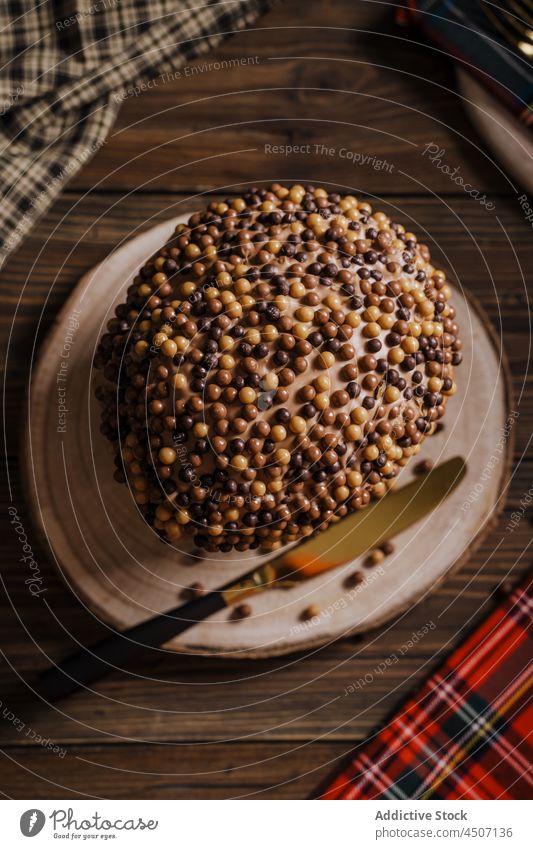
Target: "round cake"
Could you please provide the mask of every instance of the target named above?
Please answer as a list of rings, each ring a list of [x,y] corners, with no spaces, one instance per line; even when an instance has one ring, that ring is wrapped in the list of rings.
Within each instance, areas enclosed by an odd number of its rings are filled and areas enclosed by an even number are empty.
[[[116,481],[128,485],[145,520],[171,544],[190,534],[198,547],[211,551],[273,550],[316,532],[383,495],[444,414],[447,398],[455,392],[454,367],[461,363],[461,344],[445,273],[432,267],[428,248],[402,226],[355,197],[310,186],[274,184],[267,189],[252,188],[242,196],[209,203],[207,210],[193,214],[140,270],[99,343],[94,364],[98,372],[96,395],[102,406],[102,433],[114,444]]]

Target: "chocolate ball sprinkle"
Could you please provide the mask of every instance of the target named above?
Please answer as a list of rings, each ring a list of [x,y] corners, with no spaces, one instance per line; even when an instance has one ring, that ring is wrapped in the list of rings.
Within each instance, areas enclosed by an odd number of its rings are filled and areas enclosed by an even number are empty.
[[[241,197],[210,201],[206,209],[191,216],[139,270],[101,339],[93,362],[98,373],[96,396],[101,408],[101,432],[113,444],[116,482],[127,485],[140,512],[157,533],[173,545],[189,535],[196,546],[211,552],[274,550],[327,527],[333,521],[385,495],[410,457],[419,453],[424,439],[440,429],[448,398],[457,391],[454,370],[462,361],[462,346],[445,274],[431,265],[429,251],[412,233],[355,196],[330,193],[320,187],[286,186],[275,183],[267,189],[250,189]],[[376,561],[384,554],[384,545],[373,554]]]

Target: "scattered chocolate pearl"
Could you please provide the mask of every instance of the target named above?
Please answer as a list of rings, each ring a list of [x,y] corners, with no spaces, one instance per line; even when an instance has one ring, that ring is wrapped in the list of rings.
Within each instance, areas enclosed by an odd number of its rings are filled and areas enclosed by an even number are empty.
[[[389,556],[395,551],[395,547],[393,543],[390,541],[384,541],[379,547],[385,556]]]
[[[118,305],[101,339],[94,361],[99,377],[96,393],[102,410],[101,431],[114,447],[116,481],[128,485],[139,510],[156,532],[172,543],[188,536],[197,547],[209,552],[276,550],[381,497],[426,437],[440,430],[448,397],[456,392],[454,373],[462,358],[462,346],[445,274],[431,266],[428,248],[365,201],[315,187],[274,185],[222,200],[214,200],[182,224],[132,280],[124,303]]]
[[[301,617],[302,621],[308,621],[320,615],[321,610],[319,606],[315,604],[311,604],[302,612]]]
[[[232,618],[236,620],[240,620],[249,617],[252,613],[252,607],[247,603],[242,603],[235,608],[232,614]]]
[[[415,474],[422,476],[428,473],[432,470],[434,465],[432,461],[428,459],[421,461],[415,465],[414,470]]]
[[[371,567],[375,566],[381,563],[385,558],[385,554],[382,550],[378,548],[373,550],[368,556],[365,562],[365,565]]]
[[[182,593],[183,597],[190,600],[200,598],[204,595],[206,591],[204,585],[200,582],[195,582],[189,587],[184,589]]]
[[[364,574],[360,570],[356,570],[348,576],[345,580],[345,586],[348,588],[352,588],[361,584],[364,580]]]

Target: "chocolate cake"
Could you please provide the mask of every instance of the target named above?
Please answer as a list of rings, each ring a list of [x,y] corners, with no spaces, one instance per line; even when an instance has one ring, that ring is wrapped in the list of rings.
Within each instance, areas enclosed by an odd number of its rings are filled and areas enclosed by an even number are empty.
[[[100,342],[94,361],[99,376],[96,394],[102,406],[102,432],[114,445],[117,482],[128,485],[145,520],[171,544],[186,534],[193,536],[196,545],[209,551],[274,549],[320,530],[383,495],[444,414],[447,398],[455,392],[454,369],[461,361],[461,343],[445,274],[432,266],[428,248],[383,212],[374,212],[368,202],[312,186],[274,184],[268,189],[252,188],[242,196],[213,202],[178,227],[158,252],[140,269]]]

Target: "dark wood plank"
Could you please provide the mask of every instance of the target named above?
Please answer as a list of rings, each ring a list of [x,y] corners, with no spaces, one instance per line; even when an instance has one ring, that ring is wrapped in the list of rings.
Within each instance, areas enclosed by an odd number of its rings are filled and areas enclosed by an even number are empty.
[[[302,798],[309,794],[350,744],[369,735],[494,603],[493,590],[506,579],[515,580],[530,568],[531,512],[527,504],[533,468],[530,448],[533,395],[529,363],[528,279],[533,269],[533,241],[511,186],[492,163],[461,109],[449,62],[392,24],[390,3],[288,0],[263,19],[254,30],[231,38],[222,48],[172,81],[159,80],[149,91],[126,99],[111,137],[3,269],[0,281],[0,338],[7,376],[6,442],[11,494],[3,493],[0,518],[5,552],[0,626],[4,653],[0,666],[0,744],[4,747],[2,789],[13,798],[54,798],[82,794],[114,798],[228,798],[248,794],[262,798]],[[504,344],[512,368],[518,418],[514,429],[515,465],[504,513],[466,567],[398,621],[360,640],[347,639],[302,656],[247,663],[158,653],[141,659],[133,675],[120,673],[54,709],[33,703],[26,686],[48,662],[73,649],[72,637],[88,643],[105,630],[73,597],[56,572],[49,552],[36,537],[26,509],[19,469],[25,394],[35,348],[79,277],[120,242],[160,220],[202,205],[204,192],[233,193],[241,186],[272,179],[330,182],[364,193],[419,232],[425,227],[435,262],[444,266],[455,281],[480,298]],[[27,592],[20,546],[6,512],[12,496],[41,570],[49,608]],[[445,149],[444,161],[494,202],[492,213],[460,191],[422,152],[429,141]],[[342,146],[389,162],[393,168],[351,165],[338,154]],[[421,624],[437,623],[426,639],[387,664]],[[285,155],[265,152],[265,144],[311,144],[311,153]],[[38,736],[67,751],[63,758],[39,742]],[[316,153],[314,144],[336,148],[333,154]],[[508,529],[514,511],[522,517],[515,529]],[[223,60],[234,66],[202,67]],[[156,679],[146,686],[138,676]],[[355,693],[344,693],[356,681]]]
[[[158,222],[201,207],[209,200],[204,195],[179,193],[146,195],[138,192],[111,194],[92,192],[87,195],[67,191],[35,227],[22,248],[7,262],[0,278],[0,296],[5,304],[15,307],[24,287],[22,317],[28,308],[43,306],[46,297],[52,313],[86,270],[105,256],[119,244]],[[473,199],[461,194],[443,200],[428,194],[420,197],[384,195],[377,200],[366,194],[376,209],[382,209],[423,236],[430,247],[434,262],[446,268],[452,279],[478,296],[497,322],[499,314],[513,318],[513,330],[527,330],[527,294],[526,281],[533,265],[533,244],[530,225],[523,218],[518,204],[510,197],[497,198],[495,212],[489,212]]]
[[[292,799],[309,797],[331,772],[332,764],[345,753],[346,745],[316,742],[311,745],[270,744],[267,748],[257,743],[237,743],[206,746],[157,746],[118,746],[69,747],[55,754],[42,748],[32,749],[12,748],[0,754],[3,775],[9,775],[9,797],[17,799],[27,798],[30,786],[32,799],[96,798],[111,799],[255,799]]]
[[[18,563],[8,584],[11,602],[22,621],[21,625],[8,610],[3,619],[5,659],[17,670],[17,679],[4,663],[1,673],[3,705],[42,735],[59,741],[94,742],[118,738],[123,741],[167,740],[200,741],[258,738],[264,741],[312,739],[323,734],[329,739],[352,740],[364,738],[412,690],[424,680],[430,670],[492,606],[491,592],[504,579],[516,579],[530,564],[522,553],[530,541],[531,530],[526,517],[513,533],[495,531],[459,574],[397,621],[360,640],[344,640],[303,655],[257,662],[187,657],[160,652],[139,659],[133,674],[117,673],[57,708],[31,707],[29,696],[21,681],[35,682],[37,670],[48,665],[47,657],[58,659],[75,648],[68,634],[87,642],[105,632],[74,600],[48,569],[43,571],[48,603],[58,621],[49,615],[39,599],[26,598]],[[425,639],[403,653],[399,651],[425,623],[435,623],[435,628]],[[16,724],[4,722],[0,728],[0,739],[10,745],[21,741]]]
[[[521,462],[515,471],[505,514],[500,523],[462,572],[399,622],[360,643],[341,642],[313,653],[309,658],[293,658],[249,664],[161,655],[141,661],[136,673],[163,679],[147,688],[128,675],[116,675],[97,686],[102,696],[85,693],[68,703],[65,717],[53,710],[38,710],[34,720],[43,736],[54,736],[62,741],[101,742],[116,734],[141,741],[147,739],[210,740],[252,734],[265,741],[284,739],[309,740],[327,730],[335,739],[354,740],[365,736],[460,637],[463,630],[486,610],[491,591],[508,573],[519,574],[529,565],[523,554],[532,532],[526,517],[512,534],[504,528],[530,487],[531,463]],[[111,195],[91,193],[86,199],[72,192],[62,198],[6,267],[3,286],[13,305],[25,284],[24,297],[14,325],[8,363],[10,386],[7,402],[8,453],[18,509],[31,530],[16,469],[24,388],[30,365],[29,353],[47,295],[50,299],[42,320],[44,330],[80,275],[124,238],[192,204],[196,208],[203,200],[182,195]],[[398,218],[424,224],[436,258],[455,271],[455,278],[483,301],[505,342],[513,369],[517,397],[522,392],[527,356],[527,323],[519,318],[523,302],[521,270],[531,268],[532,245],[528,228],[511,200],[500,198],[498,212],[516,251],[516,259],[494,216],[469,199],[462,196],[449,199],[449,209],[434,197],[385,197],[382,202],[398,211]],[[58,622],[44,609],[39,599],[31,599],[20,580],[21,566],[17,539],[8,526],[6,584],[16,614],[7,606],[4,621],[8,659],[26,681],[34,679],[36,669],[47,665],[45,654],[58,659],[72,648],[69,632],[84,641],[98,638],[103,629],[72,598],[50,565],[48,552],[32,537],[46,583],[47,598]],[[424,622],[431,620],[439,623],[426,642],[386,669],[385,675],[373,673]],[[515,429],[517,462],[529,443],[532,404],[531,385],[526,384]],[[24,688],[5,670],[5,681],[9,707],[25,718],[28,708]],[[343,695],[346,686],[371,672],[373,680],[352,698]],[[1,730],[9,744],[17,743],[17,729],[8,727]],[[0,318],[6,339],[12,316],[7,312]],[[206,684],[213,696],[206,700]],[[28,634],[17,621],[19,614]]]
[[[465,179],[477,189],[493,193],[509,189],[509,183],[492,161],[463,111],[450,61],[438,50],[416,43],[417,32],[394,25],[391,3],[315,0],[311,3],[289,0],[261,19],[254,29],[231,37],[215,54],[184,67],[176,80],[163,75],[155,78],[147,89],[124,99],[117,124],[106,145],[72,182],[76,188],[138,188],[150,192],[160,189],[216,189],[275,179],[322,181],[360,191],[363,187],[376,193],[422,191],[425,187],[413,181],[413,176],[434,191],[453,193],[451,180],[423,157],[424,147],[431,142],[445,150],[445,159],[452,169],[458,166]],[[284,155],[265,149],[265,145],[308,145],[309,151]],[[366,156],[365,164],[353,164],[340,152],[344,148]],[[375,166],[376,160],[386,160],[382,167]],[[335,150],[327,155],[322,147]]]
[[[67,192],[37,225],[21,249],[9,260],[0,278],[0,296],[6,308],[0,316],[0,325],[3,329],[1,344],[10,344],[8,367],[13,378],[20,370],[29,372],[34,336],[42,338],[55,313],[82,274],[124,240],[160,221],[205,203],[205,197],[182,195],[109,194],[92,193],[86,196]],[[444,266],[453,280],[477,296],[489,314],[499,335],[503,336],[515,378],[517,396],[522,394],[522,383],[527,377],[528,338],[529,330],[526,281],[533,267],[533,242],[530,229],[513,198],[499,198],[496,210],[491,214],[471,198],[460,195],[444,202],[434,197],[381,197],[379,205],[425,236],[437,264]],[[9,415],[8,426],[17,429],[17,417]],[[18,403],[20,394],[17,389],[8,399]],[[11,328],[16,309],[16,321]]]

